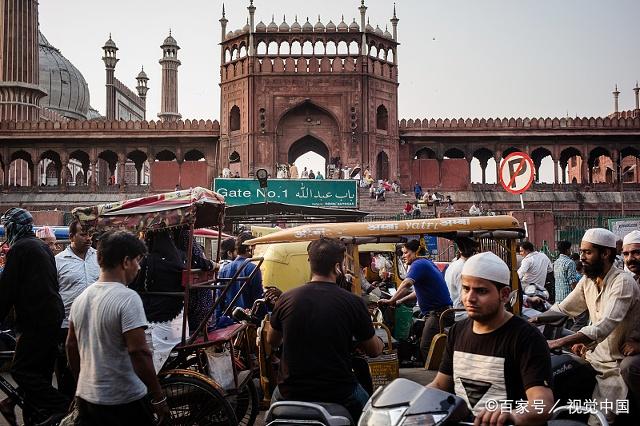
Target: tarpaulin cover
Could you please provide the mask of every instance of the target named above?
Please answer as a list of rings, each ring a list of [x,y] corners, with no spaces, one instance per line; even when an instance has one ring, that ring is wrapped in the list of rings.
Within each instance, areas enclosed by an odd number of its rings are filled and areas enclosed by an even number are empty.
[[[127,229],[131,231],[144,231],[161,229],[170,227],[187,226],[193,224],[195,228],[202,228],[212,226],[217,226],[223,222],[225,205],[224,198],[219,194],[201,187],[194,188],[112,203],[102,204],[96,206],[75,208],[72,213],[80,222],[93,229]]]

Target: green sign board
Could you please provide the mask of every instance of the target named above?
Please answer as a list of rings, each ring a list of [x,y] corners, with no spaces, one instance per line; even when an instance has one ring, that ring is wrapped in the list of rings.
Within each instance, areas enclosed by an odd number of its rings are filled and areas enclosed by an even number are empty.
[[[275,202],[293,205],[323,207],[338,207],[357,208],[357,180],[324,180],[302,179],[269,179],[267,188],[260,188],[258,179],[245,179],[233,178],[229,179],[217,178],[214,182],[214,191],[225,197],[225,201],[228,206],[248,205],[256,203]]]

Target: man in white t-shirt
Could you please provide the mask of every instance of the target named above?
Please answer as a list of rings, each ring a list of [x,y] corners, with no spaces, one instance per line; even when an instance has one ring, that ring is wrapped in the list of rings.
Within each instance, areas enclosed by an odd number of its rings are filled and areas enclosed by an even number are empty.
[[[445,271],[444,278],[448,288],[453,304],[453,308],[459,308],[464,309],[464,306],[461,300],[461,288],[462,278],[461,276],[463,267],[467,259],[475,253],[476,245],[473,240],[466,238],[456,238],[455,242],[458,248],[460,256],[449,265]],[[455,313],[455,320],[458,321],[467,317],[467,312],[463,310]]]
[[[169,412],[166,400],[156,375],[151,352],[147,345],[144,331],[147,324],[142,302],[138,294],[126,286],[135,279],[139,269],[139,262],[146,251],[145,245],[132,234],[122,231],[103,234],[98,244],[98,261],[101,270],[99,279],[76,298],[71,308],[69,320],[69,331],[66,346],[70,367],[77,381],[76,399],[82,425],[147,425],[162,424],[168,417]],[[154,422],[152,411],[158,416],[159,423]],[[150,405],[147,394],[151,397]]]
[[[518,270],[518,275],[522,283],[522,288],[526,287],[526,285],[534,284],[540,289],[544,290],[545,288],[547,274],[554,271],[550,259],[544,254],[536,250],[532,243],[528,241],[526,241],[521,244],[521,249],[520,254],[524,257]]]

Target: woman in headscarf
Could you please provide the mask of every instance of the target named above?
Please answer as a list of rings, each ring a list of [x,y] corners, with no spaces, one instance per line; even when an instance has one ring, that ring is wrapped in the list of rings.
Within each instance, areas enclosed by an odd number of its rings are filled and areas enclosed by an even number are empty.
[[[176,295],[164,295],[156,293],[172,293],[183,292],[181,281],[181,275],[185,265],[184,258],[179,251],[168,233],[160,231],[147,233],[148,255],[141,261],[140,272],[136,280],[130,287],[140,293],[149,326],[146,331],[147,341],[153,352],[153,359],[156,372],[160,371],[171,351],[181,340],[183,321],[183,297]]]

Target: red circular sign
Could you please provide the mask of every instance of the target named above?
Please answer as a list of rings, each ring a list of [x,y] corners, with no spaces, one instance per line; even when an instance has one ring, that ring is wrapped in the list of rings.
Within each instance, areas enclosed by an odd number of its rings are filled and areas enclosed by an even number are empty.
[[[532,159],[528,154],[521,152],[515,152],[508,155],[503,159],[498,177],[500,183],[505,190],[513,194],[521,194],[530,188],[535,176],[535,167]]]

